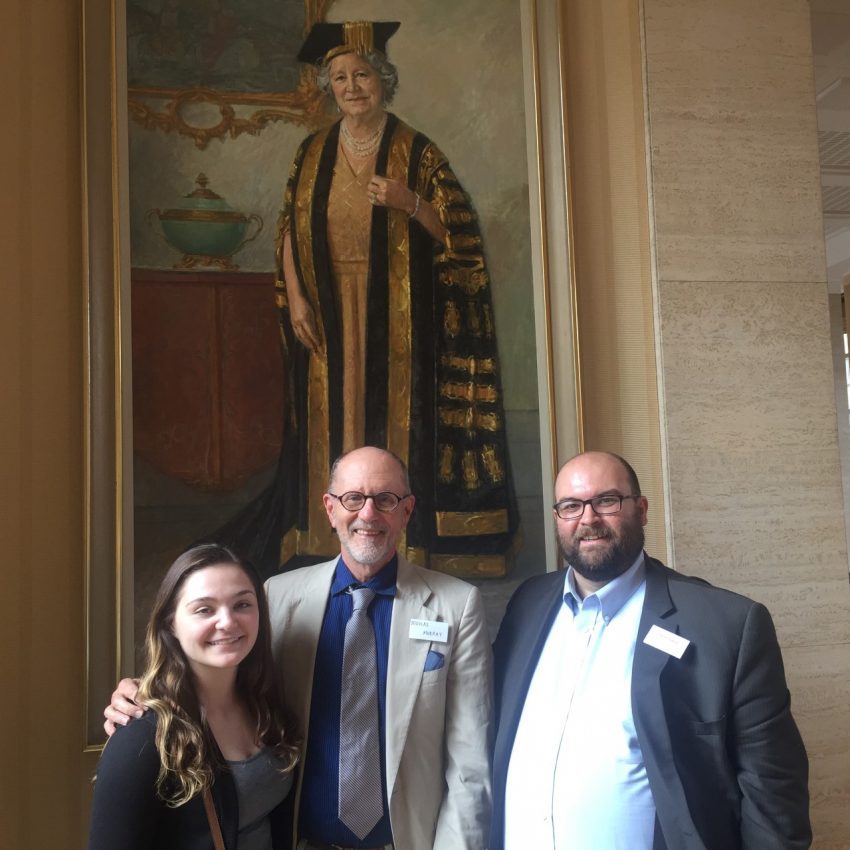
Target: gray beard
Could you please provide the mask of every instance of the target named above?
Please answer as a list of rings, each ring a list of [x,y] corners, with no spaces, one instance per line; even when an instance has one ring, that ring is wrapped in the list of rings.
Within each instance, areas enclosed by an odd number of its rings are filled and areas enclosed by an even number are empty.
[[[380,540],[367,540],[358,539],[352,529],[348,531],[345,542],[345,547],[359,564],[369,567],[377,565],[383,560],[387,560],[388,549],[386,537]]]
[[[606,556],[601,561],[598,557],[587,558],[582,555],[579,541],[568,540],[559,534],[559,546],[564,559],[579,575],[590,581],[607,583],[621,575],[631,567],[644,547],[645,535],[643,526],[639,525],[626,531],[617,539],[609,529],[601,528],[597,531],[613,544]]]

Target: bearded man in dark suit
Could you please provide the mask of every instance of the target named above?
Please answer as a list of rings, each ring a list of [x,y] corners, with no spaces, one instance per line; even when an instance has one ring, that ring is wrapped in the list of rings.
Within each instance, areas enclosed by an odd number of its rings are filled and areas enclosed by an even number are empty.
[[[648,503],[631,466],[617,455],[589,451],[570,460],[557,476],[555,514],[566,571],[537,576],[522,585],[511,600],[495,643],[497,731],[493,788],[494,815],[490,850],[745,850],[795,850],[810,847],[806,752],[791,713],[782,660],[771,616],[762,604],[673,571],[643,552]]]

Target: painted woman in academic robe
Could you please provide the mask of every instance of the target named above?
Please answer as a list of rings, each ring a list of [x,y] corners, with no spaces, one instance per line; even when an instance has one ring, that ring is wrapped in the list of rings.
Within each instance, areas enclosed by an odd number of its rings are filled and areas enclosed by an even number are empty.
[[[273,506],[279,520],[281,565],[294,556],[333,556],[339,551],[321,504],[334,458],[361,445],[381,446],[397,454],[407,465],[418,505],[402,542],[402,553],[414,563],[465,576],[503,575],[509,567],[517,534],[517,512],[508,463],[504,411],[489,280],[476,213],[443,154],[430,140],[385,110],[398,84],[396,68],[385,58],[386,42],[398,23],[316,24],[299,54],[299,60],[318,63],[318,85],[335,101],[341,120],[302,141],[291,168],[279,227],[277,295],[288,376],[289,408]]]

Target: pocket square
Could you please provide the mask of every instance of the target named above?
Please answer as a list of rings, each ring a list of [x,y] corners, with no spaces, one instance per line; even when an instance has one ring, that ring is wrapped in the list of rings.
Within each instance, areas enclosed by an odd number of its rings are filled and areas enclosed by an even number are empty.
[[[434,671],[440,669],[444,666],[445,659],[443,654],[433,650],[429,650],[425,660],[424,672]]]

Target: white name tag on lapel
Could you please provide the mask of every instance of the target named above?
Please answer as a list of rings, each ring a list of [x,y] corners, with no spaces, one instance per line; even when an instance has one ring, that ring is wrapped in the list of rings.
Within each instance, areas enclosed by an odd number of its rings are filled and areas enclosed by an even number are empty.
[[[689,640],[668,630],[662,628],[656,625],[653,625],[644,639],[644,643],[668,654],[680,660],[690,642]]]
[[[411,619],[410,624],[409,637],[413,639],[433,641],[442,643],[446,643],[448,639],[449,627],[447,623],[416,619]]]

